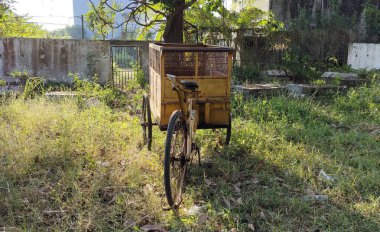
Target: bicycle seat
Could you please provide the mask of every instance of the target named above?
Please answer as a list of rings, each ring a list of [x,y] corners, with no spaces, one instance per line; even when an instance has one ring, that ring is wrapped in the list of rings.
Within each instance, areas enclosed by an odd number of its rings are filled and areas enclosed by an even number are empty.
[[[181,81],[180,82],[184,89],[192,91],[194,91],[199,88],[198,84],[197,83],[192,81],[183,80]]]

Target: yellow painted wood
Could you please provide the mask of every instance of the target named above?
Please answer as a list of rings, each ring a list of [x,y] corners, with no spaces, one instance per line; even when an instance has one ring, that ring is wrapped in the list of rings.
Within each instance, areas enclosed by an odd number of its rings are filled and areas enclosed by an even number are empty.
[[[199,60],[199,53],[197,52],[195,52],[195,79],[198,84],[199,84],[198,81],[198,76]]]
[[[230,53],[228,55],[228,66],[227,70],[228,76],[230,78],[227,78],[228,82],[227,87],[227,96],[231,96],[231,83],[232,71],[233,59],[233,55],[234,54]]]
[[[210,123],[210,103],[205,103],[205,122],[206,124]]]
[[[202,74],[206,70],[199,70],[200,55],[195,46],[191,46],[191,52],[194,52],[194,58],[195,64],[193,76],[177,76],[178,79],[185,80],[192,80],[198,82],[200,94],[198,101],[198,113],[199,123],[209,125],[227,125],[229,121],[230,109],[230,105],[232,66],[233,52],[224,48],[223,52],[228,52],[227,69],[227,73],[223,73],[214,71],[207,76],[199,76],[200,71]],[[150,68],[150,99],[153,118],[161,128],[165,128],[173,111],[178,110],[179,108],[177,93],[172,89],[172,85],[166,76],[165,65],[165,54],[163,50],[171,48],[171,44],[161,46],[160,44],[154,44],[149,47],[160,51],[160,71],[159,73],[152,68]],[[186,51],[187,47],[186,45],[173,45],[173,48],[178,49],[183,49]],[[208,60],[206,52],[202,51],[203,60]],[[209,46],[214,51],[219,48],[214,46]],[[203,69],[206,67],[202,64]]]

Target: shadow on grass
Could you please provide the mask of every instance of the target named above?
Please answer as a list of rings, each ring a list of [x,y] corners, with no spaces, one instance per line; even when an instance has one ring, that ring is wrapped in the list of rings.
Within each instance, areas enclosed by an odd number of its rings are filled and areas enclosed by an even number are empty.
[[[380,187],[379,156],[380,141],[369,128],[378,126],[378,118],[367,109],[370,104],[361,102],[356,104],[354,100],[338,96],[336,101],[320,102],[314,100],[290,99],[282,97],[269,100],[263,100],[242,104],[240,113],[243,118],[234,118],[232,145],[227,149],[215,144],[213,135],[208,134],[201,136],[203,151],[203,162],[212,162],[213,168],[193,167],[189,176],[186,192],[189,197],[188,201],[196,204],[205,205],[208,218],[201,226],[195,217],[192,222],[195,228],[209,230],[237,229],[247,232],[253,226],[260,231],[286,230],[291,231],[376,231],[380,228],[379,209],[379,191]],[[335,181],[329,182],[317,177],[322,169],[334,177]],[[327,201],[304,200],[314,195],[327,195]],[[345,104],[345,100],[350,100],[352,104]],[[346,105],[351,109],[345,109]]]
[[[259,231],[285,230],[290,231],[322,231],[326,230],[341,231],[376,231],[380,226],[379,222],[366,217],[339,201],[339,196],[329,196],[329,201],[306,201],[303,197],[311,192],[318,194],[324,194],[313,190],[312,184],[296,175],[289,174],[290,171],[257,158],[254,154],[232,154],[228,151],[222,150],[221,154],[206,158],[213,163],[211,168],[203,167],[193,167],[190,173],[186,191],[192,195],[193,201],[206,206],[207,210],[208,220],[201,225],[196,225],[195,228],[210,230],[219,230],[236,228],[240,231],[249,231],[250,224]]]

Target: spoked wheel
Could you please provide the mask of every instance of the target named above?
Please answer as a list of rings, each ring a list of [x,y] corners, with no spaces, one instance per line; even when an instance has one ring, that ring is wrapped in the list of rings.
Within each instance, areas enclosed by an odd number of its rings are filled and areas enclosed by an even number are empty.
[[[230,113],[229,117],[229,121],[228,125],[226,129],[226,136],[225,145],[227,145],[228,146],[230,142],[232,129],[231,126],[232,128],[232,117]]]
[[[164,184],[167,201],[171,209],[176,209],[182,200],[182,192],[184,185],[184,181],[187,168],[188,161],[186,157],[186,150],[187,136],[186,123],[183,115],[181,111],[175,111],[171,116],[168,125],[167,132],[167,136],[165,146],[164,169]]]
[[[145,145],[147,146],[148,150],[151,150],[152,140],[152,126],[151,111],[149,101],[149,97],[146,95],[143,96],[142,110],[141,119],[141,123],[143,130],[143,145]]]

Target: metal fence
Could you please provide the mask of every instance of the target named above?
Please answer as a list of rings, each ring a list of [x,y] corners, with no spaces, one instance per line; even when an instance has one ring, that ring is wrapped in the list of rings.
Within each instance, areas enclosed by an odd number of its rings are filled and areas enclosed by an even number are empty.
[[[139,57],[138,46],[126,46],[118,45],[116,46],[111,46],[112,64],[112,74],[113,82],[114,86],[118,88],[123,89],[127,86],[129,80],[135,79],[135,74],[134,70],[136,69],[136,65],[138,65]]]

